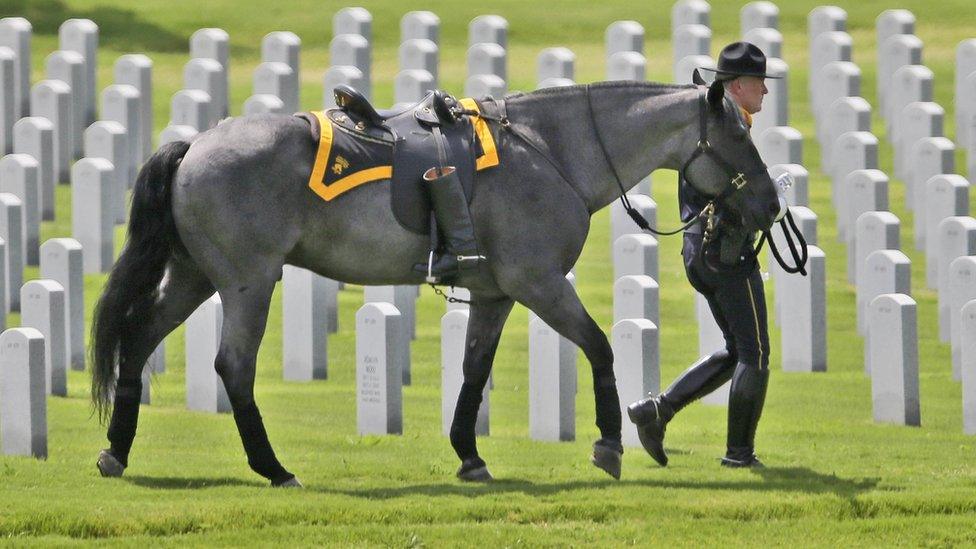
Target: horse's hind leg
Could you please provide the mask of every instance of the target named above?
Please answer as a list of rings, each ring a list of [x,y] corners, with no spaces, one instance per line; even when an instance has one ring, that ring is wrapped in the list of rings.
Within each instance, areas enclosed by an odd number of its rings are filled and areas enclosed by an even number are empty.
[[[601,439],[594,444],[592,462],[615,478],[619,479],[623,448],[621,442],[621,413],[613,367],[613,352],[606,336],[582,305],[572,284],[561,275],[555,274],[529,286],[519,287],[520,294],[516,298],[527,306],[552,328],[582,349],[591,365],[593,378],[596,409],[596,424],[601,433]]]
[[[478,455],[475,432],[478,410],[482,401],[483,390],[488,379],[503,327],[515,301],[504,298],[499,300],[481,302],[474,300],[471,305],[470,316],[466,337],[466,346],[463,367],[464,380],[460,391],[450,432],[451,443],[462,463],[457,475],[463,480],[483,481],[491,478],[485,463]]]
[[[249,466],[257,473],[270,480],[273,486],[301,486],[297,479],[281,465],[272,448],[254,397],[254,387],[257,353],[265,330],[269,306],[275,283],[274,279],[240,284],[220,291],[223,310],[223,323],[220,344],[215,364],[216,370],[222,380],[231,402],[237,427],[247,456]]]
[[[107,435],[111,446],[100,454],[97,465],[103,476],[121,476],[128,463],[128,457],[136,432],[142,389],[142,371],[150,355],[168,333],[184,321],[214,290],[210,282],[189,258],[174,255],[168,263],[157,299],[138,319],[128,323],[120,345],[119,370],[114,397],[113,409]]]

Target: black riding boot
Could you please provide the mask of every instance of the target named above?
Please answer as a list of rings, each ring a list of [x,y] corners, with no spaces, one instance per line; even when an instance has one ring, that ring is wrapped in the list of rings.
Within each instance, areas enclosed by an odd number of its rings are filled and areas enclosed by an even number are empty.
[[[754,456],[754,440],[758,422],[762,412],[768,384],[769,370],[745,364],[739,362],[733,376],[729,400],[727,446],[727,453],[721,465],[731,467],[762,467],[762,463]]]
[[[662,466],[667,465],[668,458],[663,446],[666,425],[675,414],[690,403],[710,393],[730,379],[736,363],[725,349],[702,359],[690,367],[676,379],[667,390],[658,396],[650,396],[628,406],[628,414],[632,422],[637,425],[639,438],[646,451]]]
[[[427,264],[418,266],[427,274],[427,281],[433,283],[441,282],[442,278],[456,276],[461,269],[475,268],[484,257],[479,254],[469,210],[462,186],[454,167],[447,167],[442,170],[435,168],[430,169],[423,175],[427,183],[436,220],[445,240],[445,253],[437,255],[432,251]]]

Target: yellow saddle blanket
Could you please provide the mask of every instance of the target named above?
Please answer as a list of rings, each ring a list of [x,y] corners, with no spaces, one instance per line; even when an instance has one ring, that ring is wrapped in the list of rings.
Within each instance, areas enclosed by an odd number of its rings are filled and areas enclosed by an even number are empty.
[[[352,132],[335,124],[326,111],[313,111],[304,117],[318,122],[318,146],[312,171],[308,183],[309,188],[325,201],[330,201],[353,189],[370,182],[391,179],[393,171],[393,147],[391,142]],[[475,163],[477,171],[498,165],[499,161],[494,138],[486,121],[481,118],[475,118],[472,123],[477,154]],[[465,109],[480,112],[477,102],[469,97],[458,101]]]

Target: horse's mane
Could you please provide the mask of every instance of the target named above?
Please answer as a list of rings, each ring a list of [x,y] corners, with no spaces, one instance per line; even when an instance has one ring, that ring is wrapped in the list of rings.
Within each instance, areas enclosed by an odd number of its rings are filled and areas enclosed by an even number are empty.
[[[631,89],[643,91],[649,96],[665,95],[685,90],[696,88],[696,84],[684,84],[664,83],[645,81],[603,81],[586,84],[545,88],[529,92],[515,92],[504,96],[505,102],[517,102],[521,100],[529,100],[552,96],[564,96],[577,95],[586,92],[587,88],[594,89]]]

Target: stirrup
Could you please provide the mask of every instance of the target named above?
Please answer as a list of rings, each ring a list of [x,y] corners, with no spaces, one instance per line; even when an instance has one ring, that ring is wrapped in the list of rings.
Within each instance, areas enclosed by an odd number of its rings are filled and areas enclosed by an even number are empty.
[[[458,255],[454,256],[456,263],[456,270],[459,275],[461,270],[477,266],[477,263],[487,259],[484,255]],[[438,284],[444,276],[436,276],[433,272],[433,267],[435,259],[434,251],[429,251],[425,280],[429,284]],[[465,265],[465,263],[473,263],[473,265]]]

